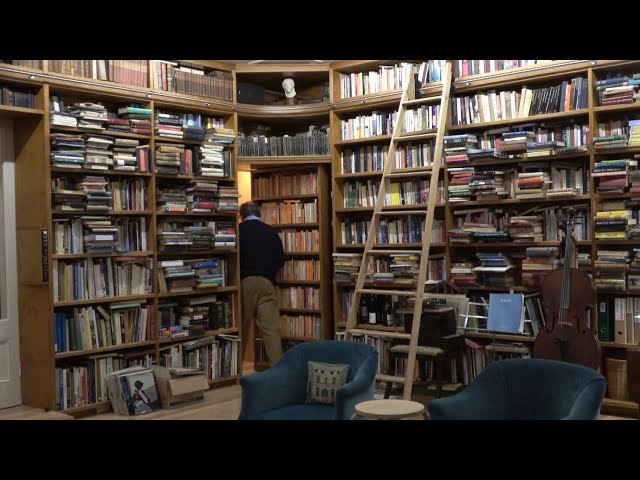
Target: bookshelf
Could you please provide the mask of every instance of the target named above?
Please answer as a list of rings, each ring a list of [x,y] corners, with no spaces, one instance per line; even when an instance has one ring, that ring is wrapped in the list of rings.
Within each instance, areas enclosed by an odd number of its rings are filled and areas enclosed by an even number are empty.
[[[438,125],[440,83],[438,78],[426,77],[417,72],[420,83],[418,99],[410,102],[403,124],[392,127],[402,94],[402,63],[393,61],[336,62],[332,67],[332,91],[335,107],[331,115],[333,174],[332,183],[334,208],[333,215],[334,271],[351,269],[353,276],[335,275],[333,284],[335,325],[334,334],[339,339],[344,330],[355,285],[355,279],[359,266],[384,164],[394,128],[401,128],[396,157],[389,160],[395,162],[383,213],[388,213],[380,219],[387,222],[389,230],[399,222],[407,222],[397,227],[398,237],[379,238],[375,248],[403,249],[407,255],[420,252],[422,244],[415,234],[422,229],[417,223],[419,216],[398,216],[396,211],[402,208],[418,212],[425,210],[431,173],[430,167]],[[440,174],[440,200],[436,208],[430,256],[429,275],[432,279],[444,273],[443,265],[447,247],[444,235],[444,175]],[[383,301],[391,296],[371,295],[363,301],[367,303],[369,322],[361,328],[389,332],[389,337],[404,329],[400,324],[387,325],[383,313]],[[379,253],[371,271],[376,273],[365,282],[365,287],[377,289],[412,287],[411,283],[383,282],[376,279],[376,275],[390,271],[390,257]],[[379,372],[385,373],[388,360],[388,341],[379,337],[368,337],[363,340],[372,343],[380,353]],[[375,317],[375,324],[371,324],[371,317]],[[419,66],[423,62],[412,62]]]
[[[329,170],[325,164],[256,169],[252,173],[252,200],[261,207],[262,220],[278,229],[285,251],[285,266],[280,270],[277,280],[279,289],[282,323],[282,338],[284,343],[319,340],[332,338],[333,332],[331,286],[331,256]],[[297,216],[300,221],[291,221],[290,216]],[[256,367],[261,368],[257,358]]]
[[[161,144],[180,146],[182,139],[161,137],[154,127],[155,113],[169,111],[219,119],[219,125],[236,131],[236,117],[231,107],[186,96],[172,97],[167,91],[155,101],[150,89],[143,90],[92,79],[88,82],[66,74],[48,75],[46,60],[41,71],[0,64],[0,84],[35,92],[35,108],[1,105],[2,114],[15,118],[17,231],[19,266],[19,293],[23,402],[27,405],[83,416],[109,407],[109,402],[86,393],[75,399],[68,388],[66,408],[60,408],[60,379],[69,387],[86,380],[91,385],[99,369],[115,369],[138,363],[164,363],[169,359],[163,350],[168,344],[177,348],[189,340],[202,338],[202,334],[161,338],[162,304],[169,300],[180,305],[193,305],[195,300],[213,296],[222,304],[223,324],[208,323],[204,334],[219,340],[218,357],[219,371],[209,373],[211,386],[235,381],[241,372],[234,337],[239,335],[239,270],[236,243],[217,246],[213,240],[206,248],[175,252],[161,249],[156,238],[161,227],[174,214],[186,222],[227,222],[234,233],[237,228],[236,165],[233,133],[228,144],[209,139],[183,140],[187,151],[215,145],[223,148],[226,167],[219,177],[204,176],[202,171],[184,168],[184,157],[175,172],[156,172],[156,148]],[[189,291],[161,291],[160,276],[164,274],[159,262],[180,259],[185,263],[213,259],[225,262],[226,277],[222,287],[203,271]],[[162,212],[158,188],[184,190],[196,182],[216,182],[229,196],[218,190],[218,205],[211,211],[194,211],[189,202],[181,212]],[[102,104],[104,109],[92,112],[89,104],[80,115],[85,123],[95,116],[102,129],[56,113],[60,101],[70,108],[79,103]],[[141,110],[135,115],[110,115],[133,104]],[[221,197],[227,197],[224,209],[220,205]],[[101,169],[115,159],[117,165]],[[223,362],[235,354],[236,360]],[[180,360],[189,361],[186,353]]]

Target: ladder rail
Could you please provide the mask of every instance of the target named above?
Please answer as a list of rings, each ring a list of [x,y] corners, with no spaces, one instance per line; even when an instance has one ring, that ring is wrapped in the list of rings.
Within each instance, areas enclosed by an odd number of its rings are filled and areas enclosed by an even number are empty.
[[[433,162],[431,168],[430,188],[425,220],[422,236],[422,249],[415,251],[421,253],[420,264],[415,293],[415,301],[409,347],[408,362],[404,377],[403,399],[411,398],[418,340],[422,314],[424,293],[431,242],[431,233],[434,218],[440,169],[442,165],[443,141],[448,112],[451,81],[451,61],[446,61],[443,66],[442,79],[442,92],[440,96],[440,109]],[[379,227],[379,219],[388,212],[383,211],[387,185],[394,169],[396,146],[402,135],[406,105],[410,105],[415,99],[415,76],[411,75],[403,92],[389,148],[383,169],[381,182],[373,212],[356,284],[353,298],[345,331],[345,339],[350,341],[357,322],[357,314],[362,294],[367,292],[364,287],[369,260],[372,256],[368,253],[373,250]],[[384,294],[393,294],[393,291],[388,291]]]
[[[436,198],[438,193],[439,172],[442,165],[443,144],[449,101],[449,94],[451,79],[451,63],[447,61],[445,65],[443,88],[441,98],[441,105],[438,122],[438,130],[433,160],[426,219],[422,239],[423,243],[417,285],[409,349],[403,394],[405,400],[411,399],[418,341],[423,307],[424,289],[428,268],[429,253],[431,244],[431,235],[435,211]]]

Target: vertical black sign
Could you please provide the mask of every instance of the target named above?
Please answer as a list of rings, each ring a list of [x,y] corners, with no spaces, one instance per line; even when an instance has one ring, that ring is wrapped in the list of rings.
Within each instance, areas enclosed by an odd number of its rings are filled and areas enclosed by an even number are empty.
[[[42,279],[43,283],[48,283],[49,279],[49,275],[48,252],[48,233],[46,229],[42,229]]]

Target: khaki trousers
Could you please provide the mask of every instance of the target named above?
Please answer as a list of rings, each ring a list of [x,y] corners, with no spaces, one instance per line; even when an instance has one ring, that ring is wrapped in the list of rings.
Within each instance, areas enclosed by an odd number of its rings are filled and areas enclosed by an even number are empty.
[[[279,311],[279,302],[276,288],[267,278],[259,276],[250,276],[243,279],[241,283],[242,313],[242,351],[244,356],[248,342],[248,337],[253,320],[255,319],[258,327],[262,332],[263,341],[269,363],[274,364],[279,360],[283,353],[280,333],[281,321]]]

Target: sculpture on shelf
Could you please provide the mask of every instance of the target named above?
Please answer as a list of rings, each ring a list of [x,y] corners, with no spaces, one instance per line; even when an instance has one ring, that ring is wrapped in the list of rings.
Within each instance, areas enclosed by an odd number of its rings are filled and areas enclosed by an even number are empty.
[[[296,105],[298,102],[296,95],[295,86],[293,78],[285,78],[282,83],[282,87],[284,91],[285,95],[285,105]]]

